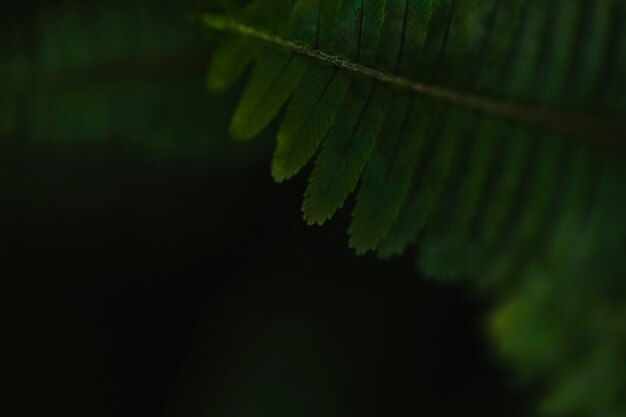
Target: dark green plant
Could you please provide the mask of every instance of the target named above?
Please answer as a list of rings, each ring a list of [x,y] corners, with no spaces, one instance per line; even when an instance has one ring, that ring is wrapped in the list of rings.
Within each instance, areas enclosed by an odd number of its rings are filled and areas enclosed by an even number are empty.
[[[0,150],[15,147],[27,148],[34,152],[93,152],[112,151],[162,163],[180,160],[233,167],[264,154],[267,147],[262,144],[245,152],[226,140],[216,140],[226,135],[221,120],[228,117],[229,108],[207,96],[202,86],[210,55],[198,29],[191,26],[187,15],[192,7],[190,3],[163,2],[157,3],[143,0],[81,3],[34,1],[24,6],[25,12],[20,16],[8,13],[0,18]]]
[[[233,135],[244,140],[257,135],[289,101],[280,129],[272,173],[279,182],[293,177],[313,157],[317,158],[303,208],[308,223],[324,223],[358,186],[349,243],[360,253],[373,250],[382,258],[399,255],[416,242],[418,267],[434,279],[465,279],[495,304],[490,324],[496,346],[523,379],[545,384],[547,395],[539,410],[555,415],[626,416],[626,259],[626,154],[626,3],[621,0],[382,0],[257,0],[242,8],[243,1],[215,0],[222,13],[202,16],[211,33],[229,33],[215,54],[207,82],[212,89],[227,89],[254,63],[251,77],[231,126]],[[4,16],[0,48],[0,146],[58,147],[60,143],[91,146],[112,138],[116,145],[169,156],[175,149],[223,161],[224,151],[205,139],[190,148],[188,138],[214,134],[206,114],[219,117],[215,106],[207,106],[197,86],[206,48],[186,31],[182,8],[143,6],[141,2],[112,2],[71,8],[42,7],[34,20],[21,25]]]
[[[279,129],[271,175],[278,181],[289,179],[315,158],[301,211],[309,224],[324,224],[358,187],[350,232],[350,244],[359,254],[374,250],[382,259],[401,254],[417,242],[417,265],[426,275],[441,279],[468,279],[497,303],[490,326],[497,346],[524,379],[546,384],[546,396],[539,408],[542,413],[557,415],[626,416],[626,122],[626,3],[621,0],[321,0],[257,0],[246,6],[201,16],[207,29],[229,35],[216,53],[207,83],[214,89],[226,89],[253,63],[250,78],[230,127],[233,137],[249,140],[263,130],[287,102],[286,112]]]

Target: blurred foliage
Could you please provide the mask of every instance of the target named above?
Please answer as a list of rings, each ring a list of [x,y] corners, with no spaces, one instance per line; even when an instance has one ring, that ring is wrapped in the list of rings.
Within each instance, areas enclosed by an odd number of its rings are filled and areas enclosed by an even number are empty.
[[[191,2],[152,2],[139,0],[127,2],[33,2],[22,5],[21,13],[5,15],[0,41],[0,146],[7,151],[11,148],[28,148],[35,152],[64,149],[69,152],[117,151],[161,163],[184,159],[198,163],[210,163],[230,168],[257,158],[264,153],[265,145],[244,149],[227,141],[222,121],[227,117],[232,101],[232,96],[209,96],[203,87],[210,52],[198,28],[190,24],[189,16],[193,9]]]

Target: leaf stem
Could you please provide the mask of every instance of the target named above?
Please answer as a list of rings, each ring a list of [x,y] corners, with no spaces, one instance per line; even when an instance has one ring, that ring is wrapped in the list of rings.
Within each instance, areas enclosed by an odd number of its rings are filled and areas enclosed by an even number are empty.
[[[581,113],[569,113],[543,107],[516,104],[509,101],[486,97],[425,83],[421,83],[352,61],[346,58],[299,43],[251,26],[214,15],[203,15],[202,20],[206,26],[212,30],[249,37],[268,44],[321,62],[380,82],[399,89],[445,101],[451,104],[492,115],[542,127],[557,131],[579,138],[592,140],[604,144],[626,146],[626,124],[617,120],[613,120]]]

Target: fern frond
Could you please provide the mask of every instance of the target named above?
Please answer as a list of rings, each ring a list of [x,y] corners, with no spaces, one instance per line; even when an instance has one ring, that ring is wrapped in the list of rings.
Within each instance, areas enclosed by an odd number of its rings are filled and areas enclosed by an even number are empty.
[[[350,244],[359,253],[376,250],[381,258],[402,254],[411,243],[418,243],[417,264],[427,275],[440,278],[473,277],[480,288],[509,299],[493,317],[493,329],[503,352],[533,376],[542,375],[555,389],[543,408],[554,415],[577,409],[593,415],[622,415],[626,409],[619,395],[626,387],[621,374],[606,375],[599,395],[592,389],[594,378],[611,363],[624,362],[619,353],[626,351],[624,301],[626,264],[622,254],[626,241],[626,5],[622,0],[344,0],[332,40],[319,43],[312,38],[289,36],[228,16],[206,15],[204,21],[207,28],[255,43],[272,52],[263,55],[277,63],[296,55],[307,67],[298,83],[263,92],[286,102],[287,90],[293,91],[280,132],[272,172],[278,181],[290,178],[317,153],[302,209],[307,222],[322,224],[342,205],[360,182],[350,231]],[[299,0],[293,10],[302,10],[302,28],[326,27],[334,20],[318,12],[326,2]],[[537,318],[544,320],[545,335],[529,335]],[[565,322],[583,314],[590,315],[577,329]],[[266,114],[259,111],[257,130],[270,123]],[[578,340],[585,340],[584,356],[570,347]],[[561,337],[553,350],[540,350]],[[609,324],[600,330],[596,328],[604,318]],[[272,106],[272,116],[278,114],[278,106]],[[594,344],[594,331],[602,340]]]

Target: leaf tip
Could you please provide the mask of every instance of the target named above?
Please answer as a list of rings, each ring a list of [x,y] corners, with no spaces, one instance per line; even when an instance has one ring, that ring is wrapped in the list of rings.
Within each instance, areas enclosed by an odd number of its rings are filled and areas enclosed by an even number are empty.
[[[212,30],[219,31],[225,31],[229,28],[231,23],[228,19],[223,16],[212,14],[205,14],[200,18],[206,27]]]
[[[349,242],[349,247],[354,250],[354,251],[358,256],[362,256],[365,255],[373,249],[373,248],[360,242],[356,242],[351,238]]]
[[[303,218],[308,225],[317,225],[321,226],[331,219],[336,211],[334,210],[328,210],[318,204],[315,203],[315,199],[313,199],[306,194],[304,200],[301,210],[303,214]]]
[[[320,226],[324,225],[329,219],[330,221],[330,217],[325,218],[323,217],[319,217],[314,214],[311,213],[304,210],[303,211],[303,220],[310,226],[316,226],[314,225]]]
[[[358,230],[351,226],[348,231],[349,237],[349,247],[355,251],[357,255],[364,255],[376,248],[376,242],[374,242],[370,239],[365,238],[362,233],[359,233]]]
[[[224,92],[231,86],[221,78],[215,75],[213,71],[210,70],[207,76],[206,81],[206,88],[211,92]]]
[[[251,129],[249,123],[243,118],[236,113],[232,120],[229,128],[229,132],[232,137],[236,140],[241,141],[247,141],[253,139],[259,132],[253,129]]]
[[[275,158],[272,164],[271,171],[271,175],[275,182],[279,183],[283,183],[292,178],[294,174],[289,172],[286,168],[280,161]]]

